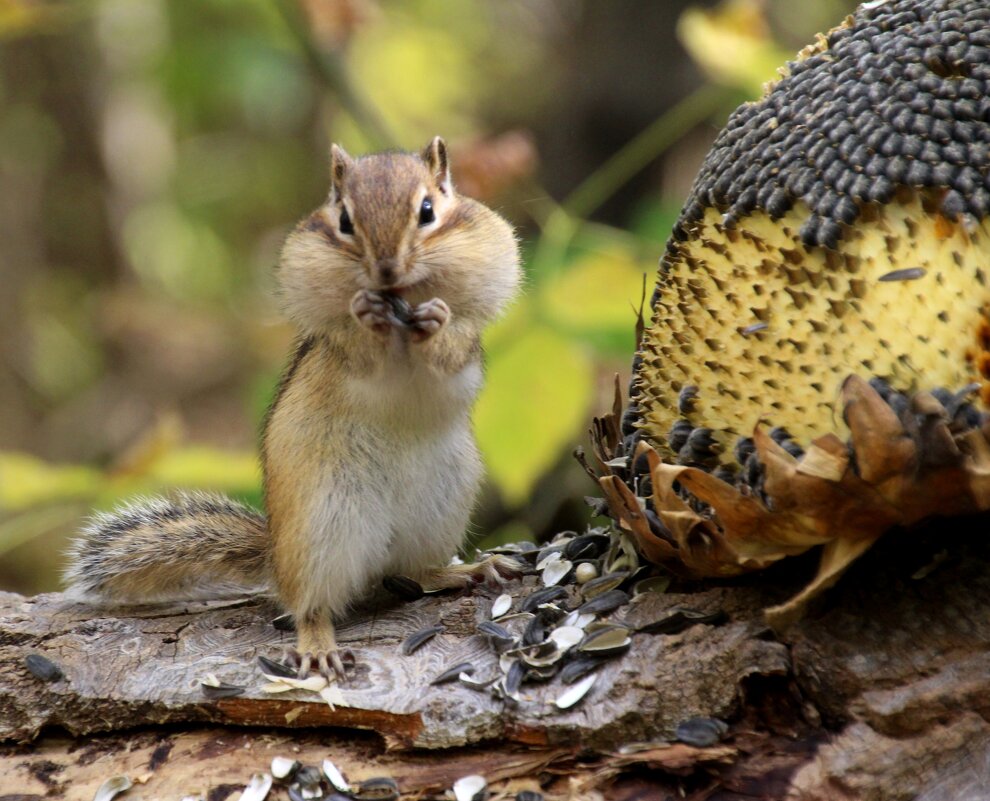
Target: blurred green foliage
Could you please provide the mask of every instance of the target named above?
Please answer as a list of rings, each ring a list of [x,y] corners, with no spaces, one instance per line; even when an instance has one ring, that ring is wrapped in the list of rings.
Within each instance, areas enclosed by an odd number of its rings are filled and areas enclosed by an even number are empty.
[[[0,0],[0,438],[0,584],[26,591],[54,587],[57,551],[85,514],[133,497],[181,487],[221,491],[260,505],[260,480],[253,439],[289,347],[290,329],[275,320],[269,276],[286,230],[326,196],[326,153],[331,139],[358,153],[390,143],[416,148],[440,132],[454,145],[454,172],[518,225],[525,244],[528,284],[518,304],[486,334],[487,382],[474,418],[492,483],[478,516],[480,532],[503,538],[538,535],[554,524],[580,524],[580,495],[592,487],[566,454],[583,439],[591,414],[608,403],[615,371],[627,374],[638,311],[693,168],[663,185],[660,180],[684,158],[696,164],[716,126],[740,100],[757,95],[787,53],[851,4],[830,0],[797,24],[786,3],[733,0],[713,12],[693,9],[683,0],[679,35],[708,82],[686,71],[678,104],[655,110],[655,121],[625,146],[573,165],[569,192],[555,200],[542,185],[552,177],[531,171],[532,144],[505,157],[491,137],[507,129],[534,130],[538,149],[560,108],[584,104],[593,118],[600,98],[561,94],[567,69],[584,69],[585,48],[599,46],[588,0],[238,0],[95,0],[44,3]],[[645,59],[664,59],[671,70],[689,58],[682,51],[625,54],[620,44],[600,56],[645,69]],[[621,220],[598,215],[599,209],[637,177],[648,176]],[[684,147],[668,164],[661,157],[699,131],[701,147]],[[572,138],[593,140],[602,133],[573,131]]]

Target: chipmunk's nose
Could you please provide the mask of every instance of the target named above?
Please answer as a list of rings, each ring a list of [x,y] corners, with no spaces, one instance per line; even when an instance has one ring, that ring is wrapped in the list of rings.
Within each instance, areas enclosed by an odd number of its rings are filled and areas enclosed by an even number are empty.
[[[379,285],[384,288],[389,287],[395,283],[398,273],[398,265],[396,259],[392,258],[387,258],[383,259],[379,259],[376,264],[376,272]]]

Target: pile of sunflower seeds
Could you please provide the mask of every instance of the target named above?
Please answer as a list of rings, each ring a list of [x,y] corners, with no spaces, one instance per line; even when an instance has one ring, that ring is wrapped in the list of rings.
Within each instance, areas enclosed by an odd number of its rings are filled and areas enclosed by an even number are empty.
[[[559,674],[564,689],[552,700],[561,711],[578,704],[595,684],[599,667],[629,650],[635,632],[672,634],[699,623],[719,623],[723,617],[681,608],[670,610],[660,619],[635,627],[605,618],[646,593],[666,591],[671,578],[657,574],[654,566],[641,564],[632,540],[620,531],[602,528],[589,528],[585,533],[563,532],[543,548],[526,542],[500,546],[481,555],[508,555],[520,561],[524,572],[539,576],[537,588],[518,600],[505,593],[494,600],[489,619],[478,625],[477,631],[485,636],[498,657],[498,670],[491,675],[476,676],[477,667],[468,661],[449,666],[430,682],[435,685],[456,681],[472,689],[489,692],[511,704],[521,702],[523,684],[549,681]],[[443,629],[436,624],[411,634],[402,645],[403,654],[412,653]]]
[[[319,767],[301,764],[298,760],[282,757],[274,757],[269,773],[254,775],[240,796],[239,801],[265,801],[275,781],[285,787],[291,801],[396,801],[400,795],[398,784],[391,777],[374,777],[358,783],[349,782],[331,760],[325,759]],[[481,775],[468,775],[457,780],[449,790],[439,797],[456,801],[486,801],[489,795],[487,781]],[[543,801],[543,795],[532,791],[522,791],[515,796],[516,801]]]

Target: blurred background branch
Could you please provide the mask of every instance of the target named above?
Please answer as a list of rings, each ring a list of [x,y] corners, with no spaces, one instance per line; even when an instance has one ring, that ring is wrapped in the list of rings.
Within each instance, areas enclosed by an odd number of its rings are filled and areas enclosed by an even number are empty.
[[[538,536],[588,523],[582,496],[594,489],[568,454],[583,439],[591,413],[608,405],[615,371],[627,378],[644,273],[651,280],[674,217],[715,132],[738,101],[757,96],[783,59],[854,5],[850,0],[800,4],[777,0],[595,2],[591,0],[227,0],[0,1],[0,587],[26,592],[54,588],[66,539],[89,511],[173,488],[208,488],[261,504],[255,437],[293,335],[275,314],[269,275],[290,225],[326,198],[329,141],[358,153],[385,146],[420,147],[438,133],[448,137],[459,190],[492,204],[516,223],[524,243],[528,284],[524,296],[486,338],[488,382],[474,417],[490,478],[474,534],[490,541]]]

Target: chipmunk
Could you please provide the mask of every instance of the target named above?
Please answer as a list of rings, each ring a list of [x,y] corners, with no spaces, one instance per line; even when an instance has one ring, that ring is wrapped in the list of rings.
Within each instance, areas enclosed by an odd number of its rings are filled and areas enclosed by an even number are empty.
[[[353,158],[335,144],[331,151],[331,187],[328,201],[301,222],[287,238],[275,273],[284,313],[298,328],[298,342],[264,423],[261,449],[267,517],[225,498],[194,494],[146,502],[95,518],[74,544],[66,577],[71,592],[114,600],[145,601],[220,582],[247,587],[267,586],[296,620],[298,644],[286,654],[303,678],[315,668],[329,678],[345,675],[335,638],[334,622],[385,575],[403,574],[435,587],[460,587],[481,579],[511,575],[516,563],[500,556],[476,564],[450,565],[463,538],[483,473],[468,414],[482,384],[480,334],[516,294],[520,281],[518,246],[511,226],[495,212],[453,190],[445,142],[437,136],[421,154],[390,152]]]

